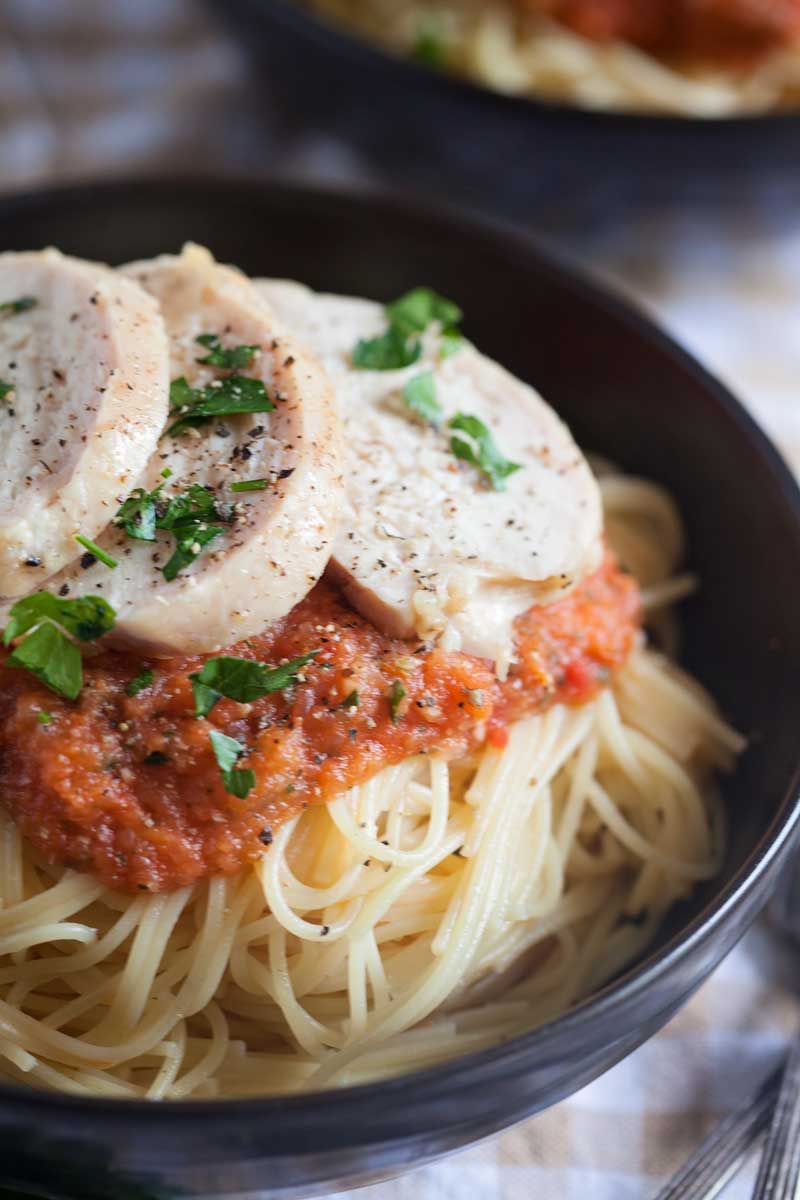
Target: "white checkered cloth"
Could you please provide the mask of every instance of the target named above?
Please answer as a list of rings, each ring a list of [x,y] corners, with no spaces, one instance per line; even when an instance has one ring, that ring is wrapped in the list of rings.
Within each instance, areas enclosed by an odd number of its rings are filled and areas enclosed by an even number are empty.
[[[346,148],[317,135],[274,151],[275,125],[237,47],[200,4],[186,0],[0,0],[0,182],[5,188],[168,168],[235,168],[280,161],[285,172],[308,179],[366,178],[370,173]],[[798,1024],[797,963],[788,947],[763,925],[749,935],[687,1007],[665,1030],[611,1072],[559,1106],[486,1143],[401,1179],[356,1193],[366,1200],[646,1200],[691,1151],[712,1122],[752,1092],[778,1062],[787,1038]],[[706,218],[662,211],[625,219],[612,232],[588,229],[562,248],[631,291],[744,398],[800,470],[800,233],[790,198],[783,206],[777,198],[767,204],[740,204],[734,213]],[[749,1197],[754,1175],[751,1165],[724,1193],[727,1200]]]

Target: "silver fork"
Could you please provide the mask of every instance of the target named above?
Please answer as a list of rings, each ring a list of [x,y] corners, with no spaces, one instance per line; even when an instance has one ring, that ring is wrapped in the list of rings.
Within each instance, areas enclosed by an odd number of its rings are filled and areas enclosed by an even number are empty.
[[[656,1200],[713,1200],[736,1174],[766,1130],[767,1137],[752,1200],[796,1200],[800,1178],[800,1033],[795,1039],[785,1062],[742,1107],[719,1123],[694,1153],[657,1195]],[[800,864],[798,860],[784,873],[769,909],[769,918],[783,934],[800,941]]]

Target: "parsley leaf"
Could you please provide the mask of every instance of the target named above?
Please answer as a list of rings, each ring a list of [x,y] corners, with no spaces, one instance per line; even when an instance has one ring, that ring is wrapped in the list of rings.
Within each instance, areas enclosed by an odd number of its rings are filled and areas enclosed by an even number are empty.
[[[443,361],[459,351],[465,343],[466,340],[457,329],[444,329],[441,336],[440,353],[440,357]]]
[[[463,314],[458,305],[426,287],[417,287],[386,306],[386,313],[391,325],[407,334],[422,332],[435,320],[439,321],[444,329],[451,329],[461,321]]]
[[[200,364],[235,370],[251,366],[254,357],[260,350],[260,346],[242,344],[234,347],[226,348],[221,346],[219,335],[214,333],[199,335],[195,340],[208,349],[209,353],[205,357],[195,360]]]
[[[170,412],[181,416],[165,431],[173,436],[189,427],[197,427],[219,416],[274,411],[275,406],[268,396],[263,381],[235,374],[201,389],[191,388],[183,375],[170,384]]]
[[[221,773],[226,791],[240,799],[244,799],[256,784],[255,772],[251,769],[235,769],[235,764],[246,749],[241,743],[217,730],[211,730],[209,736],[212,748]]]
[[[422,418],[425,422],[435,425],[439,424],[444,413],[436,398],[434,377],[432,371],[427,371],[411,379],[405,386],[403,390],[403,397],[409,409]]]
[[[393,725],[397,724],[400,718],[399,709],[401,703],[407,694],[406,690],[401,681],[396,679],[392,683],[389,696],[391,719]]]
[[[123,528],[128,537],[146,541],[154,541],[156,534],[156,505],[160,498],[161,484],[152,492],[147,492],[142,488],[136,488],[123,503],[113,519],[114,524]]]
[[[485,475],[493,489],[497,491],[505,490],[507,477],[521,469],[521,464],[506,459],[499,450],[488,427],[475,416],[459,413],[448,422],[449,428],[460,431],[468,435],[470,442],[454,435],[450,440],[450,447],[455,456],[473,464]]]
[[[7,658],[7,665],[28,670],[53,691],[73,701],[79,695],[82,685],[82,661],[79,648],[66,634],[71,634],[82,641],[94,640],[110,630],[114,623],[114,610],[102,597],[88,596],[70,600],[62,599],[47,592],[40,592],[15,602],[10,611],[9,620],[3,634],[3,643],[7,646],[14,640],[27,634]]]
[[[3,644],[7,646],[29,630],[45,621],[57,624],[81,641],[87,642],[95,640],[114,628],[115,610],[101,597],[93,595],[71,599],[63,599],[44,590],[17,601],[10,609],[8,622],[3,633]]]
[[[17,299],[5,301],[0,304],[0,313],[17,314],[30,310],[38,304],[38,300],[35,297],[25,296]]]
[[[198,484],[192,484],[187,491],[169,501],[163,514],[157,516],[157,528],[172,532],[177,540],[174,553],[163,568],[164,577],[168,581],[174,580],[183,568],[192,563],[207,544],[226,531],[224,526],[208,523],[214,520],[228,520],[227,515],[218,508],[213,493]]]
[[[36,715],[37,723],[44,725],[49,725],[52,721],[52,714],[47,710],[39,710]]]
[[[442,68],[446,63],[446,47],[439,30],[433,22],[425,22],[419,28],[411,54],[414,61],[420,65],[435,68]]]
[[[161,485],[149,493],[140,488],[135,490],[119,509],[113,522],[123,528],[129,537],[147,541],[155,540],[157,528],[173,533],[177,543],[175,551],[162,570],[167,581],[173,581],[183,568],[195,560],[206,545],[224,532],[231,519],[230,513],[218,505],[213,493],[200,485],[192,484],[188,490],[168,500],[162,496]],[[219,520],[225,524],[214,524]]]
[[[129,681],[125,688],[126,695],[130,697],[134,697],[147,688],[151,686],[154,680],[154,671],[151,669],[146,669]]]
[[[352,690],[341,703],[339,707],[343,709],[358,708],[360,703],[360,699],[358,690]]]
[[[206,717],[220,698],[225,697],[243,703],[249,703],[296,683],[298,673],[319,651],[313,651],[274,668],[252,660],[229,656],[208,659],[201,670],[190,675],[195,702],[195,716]]]
[[[7,396],[15,390],[15,384],[0,379],[0,401],[4,400]]]
[[[53,691],[71,700],[76,699],[82,688],[82,662],[79,648],[59,629],[49,622],[40,625],[17,646],[7,660],[7,665],[27,670]]]
[[[385,333],[373,339],[360,339],[351,356],[353,366],[360,369],[379,370],[390,370],[403,368],[412,364],[418,360],[421,352],[421,345],[418,338],[410,340],[408,334],[397,327],[391,326]]]

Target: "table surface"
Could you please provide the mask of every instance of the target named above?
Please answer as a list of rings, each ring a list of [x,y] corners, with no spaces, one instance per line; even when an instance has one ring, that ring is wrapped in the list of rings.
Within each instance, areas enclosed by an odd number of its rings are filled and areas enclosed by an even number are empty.
[[[81,0],[6,0],[0,38],[0,155],[3,187],[39,186],[50,182],[194,165],[242,171],[267,160],[288,178],[312,181],[372,180],[371,170],[348,149],[315,130],[288,145],[275,146],[270,110],[236,46],[195,0]],[[535,1195],[551,1200],[645,1200],[695,1145],[706,1127],[752,1090],[776,1063],[797,1018],[790,953],[762,925],[752,932],[668,1028],[612,1071],[568,1101],[491,1141],[405,1178],[352,1194],[367,1200],[528,1200]],[[800,224],[790,197],[742,196],[719,211],[678,212],[655,208],[578,229],[536,230],[568,257],[625,291],[653,314],[744,401],[800,472]],[[752,1168],[727,1188],[725,1200],[750,1196]]]

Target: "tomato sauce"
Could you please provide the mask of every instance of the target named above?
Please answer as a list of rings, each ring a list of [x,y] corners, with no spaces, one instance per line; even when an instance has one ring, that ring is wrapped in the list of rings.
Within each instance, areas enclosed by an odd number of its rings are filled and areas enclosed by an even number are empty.
[[[665,58],[726,63],[753,61],[800,37],[800,0],[666,0],[517,0],[521,7],[547,13],[590,40],[601,42],[622,39]]]
[[[504,683],[498,681],[486,659],[386,637],[355,613],[332,585],[323,580],[284,620],[224,653],[274,664],[317,650],[296,686],[248,704],[221,699],[206,718],[196,718],[189,674],[203,665],[202,656],[147,661],[128,654],[105,652],[85,662],[83,691],[76,703],[60,699],[23,670],[0,666],[0,798],[43,859],[90,873],[114,889],[153,891],[175,888],[211,874],[229,873],[260,854],[279,824],[311,803],[322,802],[409,755],[435,751],[453,757],[484,744],[503,746],[507,723],[556,703],[581,704],[590,699],[629,655],[639,620],[638,590],[609,554],[600,570],[555,604],[525,612],[516,622],[517,659]],[[208,737],[214,727],[249,748],[236,766],[255,770],[257,784],[244,800],[226,792]],[[152,685],[130,698],[125,687],[148,666],[154,673]]]

